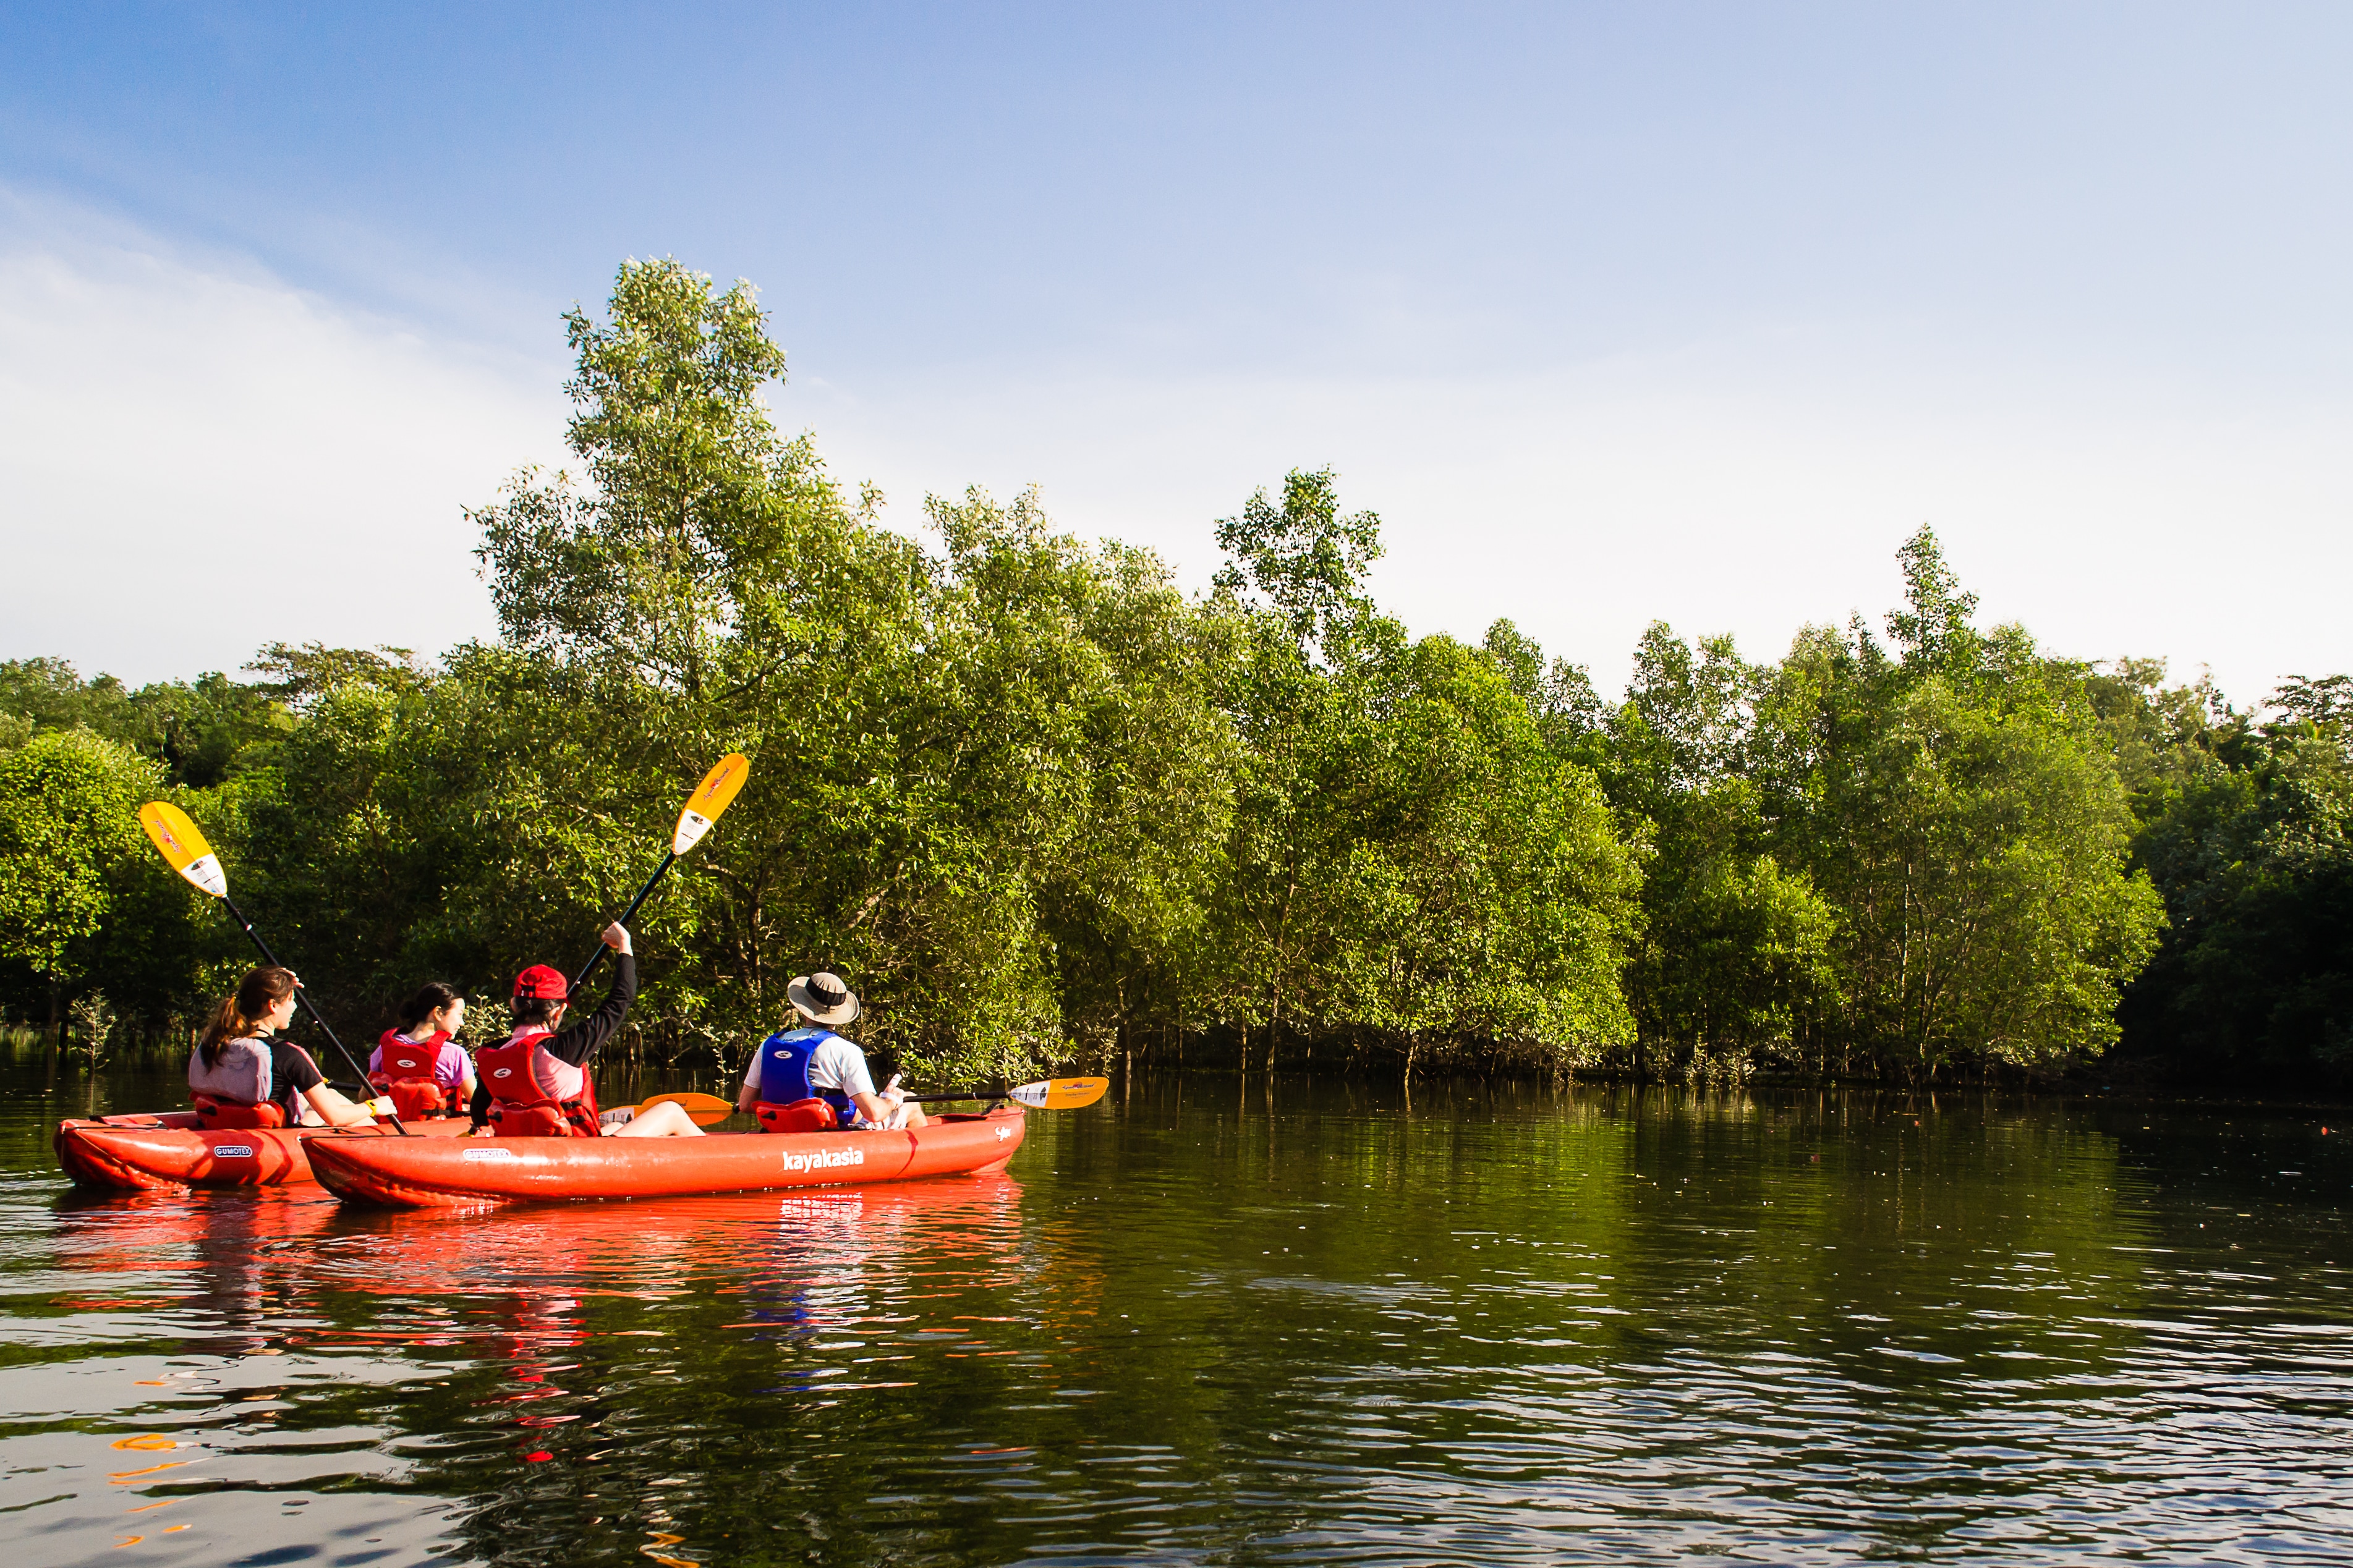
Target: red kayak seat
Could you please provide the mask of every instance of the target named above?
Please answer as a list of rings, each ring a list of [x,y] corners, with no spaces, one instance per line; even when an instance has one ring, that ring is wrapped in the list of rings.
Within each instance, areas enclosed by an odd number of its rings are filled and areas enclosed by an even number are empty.
[[[755,1104],[754,1114],[764,1132],[785,1133],[803,1133],[833,1130],[840,1124],[832,1106],[822,1099],[808,1098],[780,1105],[763,1101]]]
[[[274,1102],[248,1103],[221,1098],[201,1091],[194,1091],[193,1098],[199,1127],[209,1130],[282,1129],[287,1123],[283,1110]]]

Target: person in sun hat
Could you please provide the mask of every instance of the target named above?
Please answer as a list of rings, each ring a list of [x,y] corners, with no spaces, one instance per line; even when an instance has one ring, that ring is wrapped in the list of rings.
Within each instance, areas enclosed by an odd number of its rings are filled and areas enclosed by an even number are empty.
[[[906,1100],[894,1076],[884,1090],[876,1089],[862,1049],[833,1031],[857,1019],[861,1005],[838,975],[821,971],[794,978],[787,985],[787,998],[801,1022],[770,1035],[755,1052],[738,1096],[738,1110],[754,1113],[768,1131],[814,1131],[831,1128],[913,1130],[927,1124],[922,1108]]]
[[[605,1002],[588,1017],[565,1027],[570,984],[560,970],[534,963],[516,977],[512,1006],[513,1033],[500,1045],[482,1047],[476,1055],[477,1084],[470,1110],[477,1132],[487,1130],[502,1136],[601,1136],[640,1137],[702,1136],[702,1131],[679,1104],[666,1101],[640,1117],[623,1111],[598,1112],[587,1063],[600,1046],[619,1030],[637,992],[637,977],[630,934],[616,922],[601,937],[615,954],[616,978]]]

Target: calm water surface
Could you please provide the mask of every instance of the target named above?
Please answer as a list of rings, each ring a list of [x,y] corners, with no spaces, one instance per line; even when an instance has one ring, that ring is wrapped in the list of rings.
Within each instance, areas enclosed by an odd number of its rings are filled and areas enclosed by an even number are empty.
[[[90,1201],[69,1194],[47,1148],[58,1115],[165,1104],[166,1081],[129,1073],[98,1083],[0,1063],[0,1568],[51,1563],[1427,1563],[1976,1562],[2342,1563],[2353,1558],[2352,1142],[2313,1116],[1979,1100],[1456,1090],[1207,1079],[1134,1085],[1091,1111],[1036,1117],[1008,1175],[783,1195],[537,1208],[454,1219],[344,1212],[315,1188]]]

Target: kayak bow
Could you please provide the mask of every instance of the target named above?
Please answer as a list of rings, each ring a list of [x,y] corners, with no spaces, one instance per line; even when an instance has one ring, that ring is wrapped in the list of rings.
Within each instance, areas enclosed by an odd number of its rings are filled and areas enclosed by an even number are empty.
[[[372,1141],[392,1130],[372,1126],[343,1131],[324,1127],[211,1130],[198,1128],[194,1111],[182,1110],[148,1115],[119,1115],[98,1119],[69,1119],[59,1122],[53,1142],[60,1165],[78,1185],[99,1190],[135,1191],[171,1186],[222,1187],[305,1183],[314,1179],[304,1147],[320,1137]],[[463,1117],[417,1121],[408,1129],[413,1141],[444,1142],[468,1131],[469,1121]]]

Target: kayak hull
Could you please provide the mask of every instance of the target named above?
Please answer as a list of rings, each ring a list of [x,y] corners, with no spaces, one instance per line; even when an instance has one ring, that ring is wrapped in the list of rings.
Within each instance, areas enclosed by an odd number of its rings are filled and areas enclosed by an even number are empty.
[[[314,1179],[304,1145],[322,1135],[347,1142],[399,1136],[387,1126],[345,1131],[324,1128],[202,1130],[191,1110],[146,1115],[121,1115],[94,1120],[69,1119],[60,1122],[52,1143],[61,1167],[79,1186],[103,1191],[136,1191],[167,1187],[227,1187],[308,1183]],[[407,1122],[410,1132],[438,1142],[467,1131],[470,1122],[463,1117]]]
[[[809,1186],[869,1184],[1000,1171],[1022,1142],[1027,1125],[1020,1108],[1007,1106],[982,1115],[941,1117],[919,1131],[780,1134],[721,1132],[696,1138],[501,1138],[449,1142],[374,1139],[334,1140],[312,1145],[310,1163],[321,1184],[350,1204],[401,1208],[477,1207],[501,1203],[688,1196]]]

